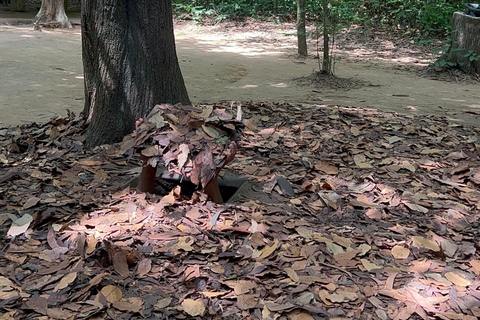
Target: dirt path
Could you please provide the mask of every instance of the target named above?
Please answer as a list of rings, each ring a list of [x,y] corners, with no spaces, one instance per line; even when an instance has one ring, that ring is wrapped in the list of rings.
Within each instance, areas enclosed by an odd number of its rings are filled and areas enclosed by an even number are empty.
[[[365,84],[357,88],[326,86],[317,87],[306,85],[300,86],[294,79],[308,76],[318,69],[318,61],[312,57],[305,60],[295,59],[295,36],[291,25],[269,25],[257,26],[249,24],[239,30],[228,25],[205,27],[199,27],[192,24],[176,25],[177,53],[192,103],[215,102],[222,100],[287,101],[308,101],[325,104],[335,104],[377,108],[381,110],[411,113],[445,115],[466,124],[479,125],[480,103],[477,84],[435,81],[420,77],[414,72],[394,69],[402,62],[402,57],[377,59],[374,52],[363,51],[365,62],[354,62],[351,57],[337,60],[335,68],[337,77],[361,81]],[[30,26],[4,25],[12,19],[3,20],[0,12],[0,57],[0,126],[36,121],[45,121],[53,116],[66,113],[66,109],[78,112],[83,108],[83,82],[81,54],[81,37],[79,28],[69,31],[45,30],[35,33]],[[353,58],[359,58],[359,52],[351,51],[339,54],[345,57],[353,54]],[[414,53],[410,53],[403,60],[411,63]],[[314,42],[310,52],[314,52]]]

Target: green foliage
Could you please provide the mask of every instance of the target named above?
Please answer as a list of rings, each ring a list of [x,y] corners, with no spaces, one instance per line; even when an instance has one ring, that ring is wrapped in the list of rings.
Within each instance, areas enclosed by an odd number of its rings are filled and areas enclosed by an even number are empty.
[[[433,53],[439,58],[430,65],[442,68],[455,68],[459,66],[458,61],[452,61],[448,53],[449,51],[449,46],[442,48],[438,49]],[[466,51],[463,57],[468,59],[470,62],[474,62],[480,60],[480,55],[475,53],[474,50],[467,50],[463,48],[457,48],[452,51],[455,52],[459,52]],[[450,44],[450,39],[446,41]]]
[[[423,37],[432,36],[445,36],[451,28],[451,18],[454,11],[463,11],[464,1],[451,0],[333,0],[330,1],[331,11],[338,21],[345,25],[354,23],[361,24],[371,27],[392,26]],[[207,16],[220,20],[227,19],[235,19],[248,17],[261,18],[272,17],[295,20],[296,12],[296,0],[214,0],[210,1],[202,0],[173,0],[175,13],[181,17],[188,17],[197,20]],[[322,13],[321,0],[307,0],[306,5],[307,17],[311,20],[316,20]]]
[[[419,33],[423,36],[436,35],[445,35],[450,30],[452,14],[456,11],[463,11],[463,1],[433,0],[372,0],[368,1],[363,1],[367,14],[362,17],[374,25],[383,24],[388,24],[406,30],[413,30]]]

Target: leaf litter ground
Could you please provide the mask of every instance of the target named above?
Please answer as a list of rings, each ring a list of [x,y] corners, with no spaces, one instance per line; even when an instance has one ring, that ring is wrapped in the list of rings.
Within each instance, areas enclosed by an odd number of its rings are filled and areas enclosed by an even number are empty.
[[[480,248],[479,219],[480,153],[479,128],[458,126],[438,117],[408,117],[366,109],[309,104],[247,103],[242,106],[245,128],[240,140],[236,158],[226,169],[249,177],[251,188],[225,204],[214,204],[198,191],[190,198],[182,197],[175,188],[165,196],[137,193],[127,187],[142,168],[138,156],[122,150],[120,145],[104,146],[89,151],[84,148],[84,122],[71,115],[43,124],[32,124],[0,129],[0,229],[3,235],[0,256],[0,319],[167,318],[260,319],[477,319],[480,315]],[[237,103],[217,104],[235,114]],[[293,187],[294,195],[290,197],[288,185]]]

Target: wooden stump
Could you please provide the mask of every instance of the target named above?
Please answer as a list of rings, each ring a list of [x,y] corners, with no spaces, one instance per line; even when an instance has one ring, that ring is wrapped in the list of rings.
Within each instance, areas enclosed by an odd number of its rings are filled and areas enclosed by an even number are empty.
[[[467,73],[480,73],[480,47],[480,18],[470,16],[456,11],[453,16],[453,20],[451,46],[447,54],[447,60],[456,63],[461,70]]]

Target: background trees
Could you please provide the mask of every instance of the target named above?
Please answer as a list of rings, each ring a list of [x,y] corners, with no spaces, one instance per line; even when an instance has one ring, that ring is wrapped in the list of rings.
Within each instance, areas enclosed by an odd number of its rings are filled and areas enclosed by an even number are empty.
[[[381,28],[398,32],[403,32],[403,36],[411,38],[415,42],[427,44],[433,42],[433,38],[447,38],[450,34],[452,23],[452,16],[455,11],[463,11],[463,1],[455,0],[366,0],[362,1],[354,0],[242,0],[235,1],[228,0],[174,0],[174,12],[181,18],[189,18],[199,21],[206,18],[213,19],[217,21],[230,18],[254,17],[268,19],[293,21],[297,19],[298,55],[307,56],[307,37],[323,38],[323,58],[320,62],[319,68],[322,73],[331,74],[333,69],[330,53],[330,39],[343,28],[350,27],[354,24],[360,29],[365,28]],[[317,33],[308,35],[305,31],[305,24],[316,25]]]
[[[463,11],[464,1],[454,0],[365,0],[361,1],[355,0],[328,0],[332,8],[332,12],[338,16],[340,22],[355,23],[376,27],[383,26],[390,26],[407,31],[414,34],[418,32],[424,36],[435,35],[444,36],[451,26],[451,19],[454,11]],[[274,18],[280,20],[293,20],[296,16],[296,0],[239,0],[235,1],[229,0],[173,0],[174,12],[179,15],[199,20],[203,17],[208,16],[218,20],[226,18],[247,17],[255,17]],[[307,20],[322,22],[322,0],[305,0]]]
[[[84,113],[90,122],[86,136],[88,145],[92,146],[119,141],[134,129],[136,120],[146,115],[157,103],[190,103],[178,62],[175,47],[171,7],[170,0],[148,1],[122,0],[93,0],[91,1],[82,1],[82,50],[85,80],[85,100]]]

